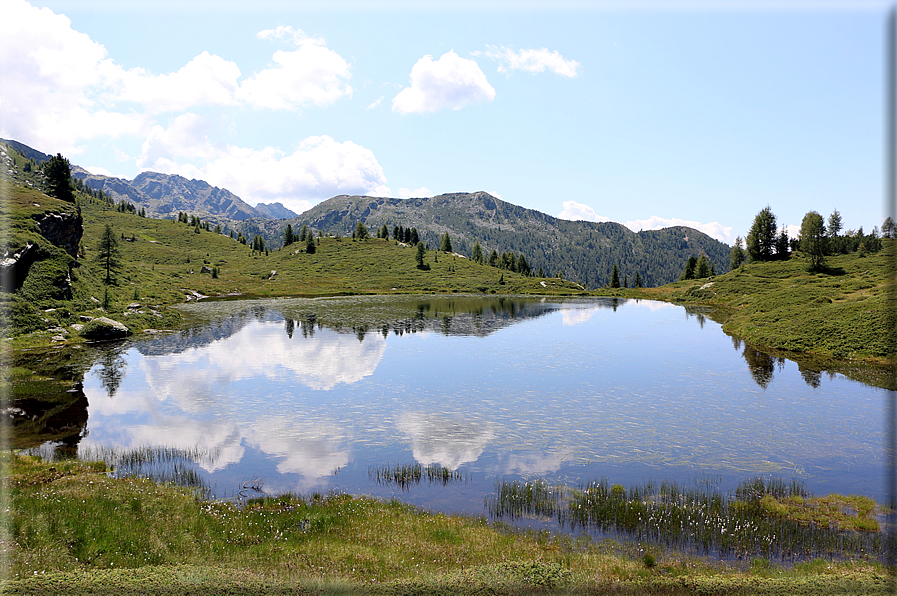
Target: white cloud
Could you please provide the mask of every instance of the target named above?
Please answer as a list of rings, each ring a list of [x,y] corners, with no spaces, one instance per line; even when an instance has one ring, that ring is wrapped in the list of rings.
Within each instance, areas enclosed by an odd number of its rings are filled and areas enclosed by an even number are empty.
[[[144,129],[149,120],[141,114],[119,112],[111,108],[103,93],[109,93],[109,79],[122,71],[108,59],[106,49],[84,34],[71,29],[71,20],[48,9],[36,8],[21,0],[9,0],[3,4],[3,17],[0,21],[0,72],[2,76],[0,87],[0,135],[20,141],[50,153],[76,154],[80,152],[79,141],[102,136],[114,137],[135,134]]]
[[[422,187],[414,189],[403,188],[399,187],[397,197],[400,198],[414,198],[431,197],[435,195],[428,187]]]
[[[256,36],[263,39],[290,38],[299,49],[291,51],[278,51],[272,56],[276,66],[262,70],[243,81],[237,94],[239,98],[256,107],[275,109],[295,110],[302,106],[313,104],[322,107],[333,103],[342,97],[351,96],[353,89],[345,83],[351,76],[348,63],[337,53],[325,47],[323,39],[310,37],[300,30],[287,26],[280,26],[276,29],[260,31]]]
[[[655,230],[668,227],[681,226],[690,227],[698,230],[716,239],[721,242],[731,245],[734,241],[733,228],[724,226],[718,222],[703,223],[696,221],[684,220],[677,218],[663,218],[656,216],[651,216],[650,218],[642,220],[634,220],[625,222],[624,225],[633,231],[637,232],[643,230]]]
[[[240,70],[235,63],[204,51],[176,72],[169,74],[153,75],[140,68],[127,71],[121,71],[118,75],[121,87],[117,99],[145,104],[152,112],[184,110],[194,106],[209,105],[237,105],[236,95],[238,90],[237,80],[240,76]]]
[[[785,226],[786,231],[790,239],[791,238],[800,238],[801,225],[790,224]]]
[[[321,200],[342,194],[356,194],[376,196],[392,196],[383,171],[372,151],[351,141],[339,142],[326,135],[307,137],[292,154],[270,147],[259,150],[226,144],[216,144],[209,140],[209,132],[212,127],[208,120],[189,113],[178,117],[169,128],[154,127],[143,146],[138,165],[142,168],[169,174],[178,174],[185,177],[202,179],[213,185],[229,189],[250,204],[278,202],[298,213],[305,211]]]
[[[597,215],[593,208],[585,204],[574,201],[563,201],[564,210],[556,216],[561,219],[576,221],[603,222],[607,222],[611,220],[606,217]]]
[[[365,108],[366,112],[368,110],[374,109],[380,106],[384,98],[384,96],[382,96],[367,106]]]
[[[107,176],[112,177],[113,175],[110,170],[100,166],[88,166],[83,168],[93,175]]]
[[[290,39],[296,46],[309,43],[321,45],[325,45],[325,40],[322,38],[315,38],[308,35],[300,29],[289,26],[280,25],[274,29],[268,29],[259,31],[256,35],[257,38],[266,40],[279,39]]]
[[[491,58],[499,60],[498,72],[509,73],[515,70],[520,70],[532,73],[541,73],[547,69],[565,77],[572,78],[576,77],[581,64],[577,61],[564,58],[557,50],[551,51],[546,48],[536,49],[524,49],[517,51],[503,46],[499,48],[492,46],[487,46],[487,50],[483,54]]]
[[[411,86],[404,89],[393,99],[392,106],[393,111],[403,113],[420,113],[448,109],[457,110],[469,105],[477,104],[494,100],[495,90],[488,82],[485,75],[475,61],[461,58],[454,51],[449,51],[434,62],[430,55],[426,55],[413,66],[410,74]]]

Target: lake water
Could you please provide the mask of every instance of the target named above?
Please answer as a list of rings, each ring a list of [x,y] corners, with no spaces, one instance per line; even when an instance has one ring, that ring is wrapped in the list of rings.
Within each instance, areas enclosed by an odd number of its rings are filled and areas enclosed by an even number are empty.
[[[183,449],[176,463],[220,498],[239,498],[252,484],[267,493],[340,491],[390,497],[440,511],[485,514],[484,499],[494,491],[496,480],[542,478],[574,485],[601,477],[626,486],[646,481],[709,482],[730,491],[742,480],[770,475],[803,481],[817,495],[833,491],[869,495],[882,502],[884,491],[882,445],[885,392],[839,375],[802,370],[792,361],[771,358],[722,333],[718,323],[677,306],[657,302],[608,299],[480,299],[462,297],[389,297],[201,303],[184,308],[196,323],[184,332],[136,340],[108,349],[84,377],[88,419],[77,448],[84,455],[160,447]],[[439,465],[460,473],[454,481],[401,484],[377,482],[376,471],[387,465]]]

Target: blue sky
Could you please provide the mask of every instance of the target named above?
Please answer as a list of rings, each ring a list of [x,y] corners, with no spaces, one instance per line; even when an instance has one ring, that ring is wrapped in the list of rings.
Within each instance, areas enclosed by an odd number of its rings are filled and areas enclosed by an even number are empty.
[[[179,174],[230,189],[251,204],[279,201],[298,213],[339,193],[406,197],[484,190],[512,203],[570,219],[620,222],[634,229],[690,224],[728,243],[747,232],[756,213],[769,204],[781,225],[798,226],[806,211],[840,212],[847,230],[881,224],[884,187],[884,20],[889,4],[882,2],[588,2],[546,3],[198,1],[115,2],[0,0],[0,134],[48,153],[60,152],[91,171],[131,179],[144,169]]]

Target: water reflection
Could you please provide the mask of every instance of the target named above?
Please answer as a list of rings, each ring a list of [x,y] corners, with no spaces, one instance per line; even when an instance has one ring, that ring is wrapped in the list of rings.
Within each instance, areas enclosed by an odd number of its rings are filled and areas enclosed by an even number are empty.
[[[462,296],[418,299],[282,300],[189,306],[188,315],[198,317],[194,325],[181,333],[132,342],[94,357],[93,369],[82,378],[90,417],[81,443],[85,453],[103,447],[127,451],[155,445],[195,453],[194,463],[209,484],[232,490],[258,475],[268,491],[335,489],[371,493],[368,467],[394,462],[461,470],[476,475],[465,486],[469,502],[480,503],[496,477],[556,476],[562,478],[619,474],[623,484],[638,473],[655,478],[708,472],[729,477],[763,473],[829,478],[835,484],[859,470],[870,471],[880,456],[874,436],[875,391],[832,374],[822,383],[823,368],[770,355],[722,334],[712,318],[664,303],[605,300],[475,299]]]
[[[496,436],[488,425],[439,414],[404,413],[398,423],[398,429],[410,438],[413,456],[416,461],[423,465],[438,464],[453,471],[463,464],[477,461],[490,441]]]

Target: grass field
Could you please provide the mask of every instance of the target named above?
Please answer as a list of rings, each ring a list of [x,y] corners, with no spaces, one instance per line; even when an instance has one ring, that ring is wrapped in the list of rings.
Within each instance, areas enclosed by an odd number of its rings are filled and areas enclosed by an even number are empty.
[[[683,556],[646,543],[624,543],[561,535],[514,533],[477,518],[431,514],[398,502],[343,495],[291,495],[247,501],[244,505],[200,500],[186,489],[135,479],[112,479],[103,474],[103,465],[73,461],[42,462],[36,458],[17,456],[6,462],[11,515],[4,518],[6,571],[1,591],[11,594],[289,594],[297,593],[448,594],[886,594],[889,586],[887,572],[877,563],[861,559],[838,563],[815,559],[786,568],[760,558],[726,563]]]

